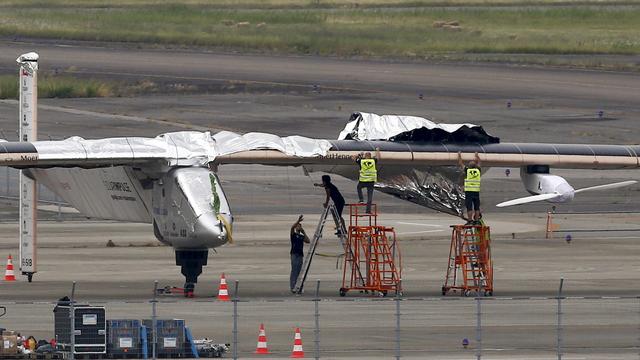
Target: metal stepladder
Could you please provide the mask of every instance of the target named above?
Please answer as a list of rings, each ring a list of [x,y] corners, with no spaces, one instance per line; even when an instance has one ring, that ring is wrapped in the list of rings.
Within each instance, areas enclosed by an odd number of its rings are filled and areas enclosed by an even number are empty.
[[[446,295],[450,291],[460,290],[460,296],[468,296],[473,292],[480,296],[493,295],[493,267],[491,254],[490,235],[490,228],[482,223],[477,225],[453,225],[451,244],[448,264],[445,282],[442,288],[442,295]]]
[[[304,258],[302,267],[294,288],[293,292],[298,294],[302,293],[303,289],[311,264],[314,255],[319,241],[322,237],[325,225],[330,214],[334,221],[337,231],[337,235],[341,243],[343,250],[345,247],[347,236],[347,231],[344,223],[337,211],[337,210],[334,204],[329,204],[324,210],[320,218],[313,237],[310,242],[310,244]]]

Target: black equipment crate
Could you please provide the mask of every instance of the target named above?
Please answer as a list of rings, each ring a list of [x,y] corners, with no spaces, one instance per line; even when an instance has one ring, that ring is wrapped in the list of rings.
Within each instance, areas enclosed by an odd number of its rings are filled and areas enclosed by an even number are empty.
[[[85,305],[74,305],[75,321],[75,354],[106,354],[106,319],[105,308],[101,307]],[[71,324],[69,316],[71,311],[69,305],[57,305],[54,309],[54,326],[55,338],[57,343],[56,348],[62,351],[71,351],[71,341],[70,332]]]
[[[107,351],[110,356],[135,356],[142,358],[141,322],[141,320],[125,319],[118,319],[116,320],[107,320],[107,326],[108,332]]]
[[[157,337],[156,352],[158,357],[186,357],[185,344],[185,320],[174,319],[170,320],[164,319],[162,320],[157,320]],[[152,354],[153,333],[152,326],[152,320],[148,319],[143,320],[143,324],[147,329],[147,335],[148,353],[150,357]]]

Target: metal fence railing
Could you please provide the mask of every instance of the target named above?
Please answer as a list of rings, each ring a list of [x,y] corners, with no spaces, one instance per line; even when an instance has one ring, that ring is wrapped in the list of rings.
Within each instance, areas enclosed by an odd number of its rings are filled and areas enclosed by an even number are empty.
[[[304,351],[307,358],[449,358],[464,359],[528,357],[561,358],[566,357],[603,358],[636,358],[640,350],[640,297],[566,297],[504,298],[443,297],[431,298],[387,298],[369,297],[321,298],[313,296],[267,299],[242,299],[242,287],[236,292],[231,282],[232,300],[223,302],[213,297],[190,299],[159,295],[146,300],[122,301],[92,301],[88,303],[79,298],[48,302],[28,302],[0,303],[8,311],[0,320],[0,327],[8,329],[3,338],[17,337],[16,352],[30,347],[29,336],[34,337],[33,351],[64,351],[69,359],[72,343],[76,358],[151,358],[206,357],[248,358],[256,356],[260,324],[264,325],[267,349],[271,355],[284,358],[292,355],[295,331],[299,328]],[[63,355],[53,352],[50,357]]]

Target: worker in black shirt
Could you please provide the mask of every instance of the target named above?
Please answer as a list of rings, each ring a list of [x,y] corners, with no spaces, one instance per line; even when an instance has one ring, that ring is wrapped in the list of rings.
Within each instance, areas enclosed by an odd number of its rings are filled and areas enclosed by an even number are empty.
[[[342,214],[345,204],[345,200],[340,192],[336,186],[332,183],[329,175],[322,175],[322,183],[313,185],[325,188],[326,196],[325,202],[322,204],[325,208],[328,206],[330,198],[334,204],[339,217],[342,224],[341,229],[344,225],[344,219],[342,218]],[[342,236],[340,227],[335,234],[340,236]]]
[[[332,200],[340,217],[342,216],[343,209],[345,205],[345,200],[340,192],[336,186],[332,183],[329,175],[322,175],[322,183],[313,185],[325,188],[326,194],[326,198],[323,206],[327,208],[330,199]]]
[[[303,220],[303,215],[300,215],[297,221],[292,225],[290,233],[291,248],[290,252],[291,262],[290,287],[292,294],[294,291],[295,285],[303,264],[303,259],[304,255],[303,251],[304,243],[311,243],[303,228],[301,223]]]

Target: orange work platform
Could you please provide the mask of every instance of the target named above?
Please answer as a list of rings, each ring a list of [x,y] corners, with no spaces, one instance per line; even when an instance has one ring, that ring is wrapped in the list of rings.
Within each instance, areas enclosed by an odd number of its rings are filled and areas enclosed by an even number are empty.
[[[461,296],[467,296],[473,292],[479,296],[493,295],[493,270],[490,243],[490,227],[482,225],[453,225],[449,258],[445,281],[442,290],[442,295],[446,295],[450,291],[455,292],[459,290]]]
[[[390,227],[379,226],[377,220],[377,206],[373,203],[371,213],[366,213],[366,204],[349,204],[350,210],[350,218],[347,241],[345,245],[345,262],[343,270],[343,280],[340,295],[344,297],[349,290],[356,290],[375,293],[385,297],[389,291],[401,292],[401,255],[394,228]]]

